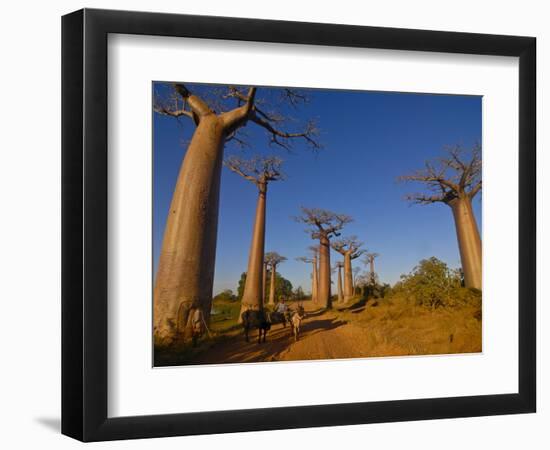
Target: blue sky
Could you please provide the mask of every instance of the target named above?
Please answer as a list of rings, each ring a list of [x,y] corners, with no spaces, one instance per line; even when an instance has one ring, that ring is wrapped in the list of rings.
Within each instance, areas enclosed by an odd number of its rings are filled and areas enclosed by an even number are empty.
[[[420,259],[436,256],[455,268],[461,266],[452,215],[449,207],[440,203],[426,206],[411,205],[402,198],[406,193],[422,191],[421,185],[395,182],[398,176],[422,168],[424,161],[442,155],[444,145],[460,144],[468,148],[482,139],[482,97],[468,96],[370,92],[361,91],[307,90],[309,102],[298,109],[283,110],[299,123],[313,117],[317,120],[323,149],[314,153],[301,141],[295,142],[291,153],[275,146],[269,146],[264,130],[253,124],[246,125],[250,148],[241,150],[230,144],[226,145],[226,155],[237,154],[243,157],[257,155],[276,155],[283,159],[287,180],[272,183],[269,188],[267,206],[266,251],[276,251],[289,259],[277,269],[296,286],[302,286],[306,292],[310,292],[310,266],[293,259],[307,254],[307,247],[315,243],[304,230],[304,226],[291,218],[300,213],[300,206],[324,208],[353,216],[355,220],[344,228],[342,236],[357,235],[369,250],[380,254],[376,263],[380,280],[394,284],[402,273],[408,273]],[[246,269],[257,196],[257,188],[224,167],[222,177],[214,294],[226,288],[236,291],[239,276]],[[154,168],[153,221],[154,271],[157,266],[167,212],[178,171],[194,126],[187,118],[179,120],[154,114]],[[474,210],[481,232],[481,194],[474,201]],[[166,87],[156,84],[155,91],[163,93]],[[195,87],[197,92],[206,92],[210,87]],[[332,252],[332,263],[342,257]],[[266,88],[258,88],[258,94],[266,93]]]

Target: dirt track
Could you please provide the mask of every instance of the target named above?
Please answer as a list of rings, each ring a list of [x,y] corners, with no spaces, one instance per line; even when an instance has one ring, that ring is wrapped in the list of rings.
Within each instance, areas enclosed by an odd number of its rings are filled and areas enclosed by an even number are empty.
[[[268,334],[267,342],[259,344],[257,340],[257,332],[252,333],[249,343],[245,343],[243,333],[239,334],[215,345],[196,359],[193,363],[206,364],[233,363],[272,361],[346,358],[370,356],[358,345],[364,340],[365,330],[350,323],[339,320],[334,312],[325,312],[318,310],[309,310],[303,322],[300,339],[295,343],[289,325],[285,329],[282,324],[275,325]]]

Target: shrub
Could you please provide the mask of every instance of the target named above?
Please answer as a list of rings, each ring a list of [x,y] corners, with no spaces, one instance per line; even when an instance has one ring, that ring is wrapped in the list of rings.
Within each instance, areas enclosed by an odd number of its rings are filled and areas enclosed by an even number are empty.
[[[441,306],[452,307],[465,306],[467,305],[481,307],[481,291],[474,289],[467,289],[462,286],[462,276],[460,270],[455,270],[449,269],[446,263],[432,256],[431,258],[423,260],[416,266],[410,274],[401,276],[401,281],[397,283],[392,290],[392,296],[404,297],[418,305],[429,307],[433,309]]]
[[[230,289],[226,289],[221,292],[215,296],[214,296],[213,300],[214,302],[221,301],[233,301],[237,300],[237,297],[232,293],[234,292]]]

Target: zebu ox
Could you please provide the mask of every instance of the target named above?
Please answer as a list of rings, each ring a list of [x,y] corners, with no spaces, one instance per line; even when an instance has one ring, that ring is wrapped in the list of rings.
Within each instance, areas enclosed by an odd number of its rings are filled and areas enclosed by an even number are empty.
[[[295,342],[298,340],[300,332],[302,322],[305,317],[305,311],[301,303],[297,309],[294,313],[292,313],[290,321],[292,333],[293,333]]]
[[[243,328],[244,328],[246,342],[249,342],[249,331],[254,329],[258,329],[258,343],[262,343],[262,335],[263,337],[263,342],[265,342],[267,333],[271,328],[271,322],[268,316],[265,311],[251,310],[246,310],[241,314]]]
[[[258,343],[266,342],[267,333],[274,324],[282,323],[284,327],[286,327],[286,323],[290,321],[290,313],[285,314],[274,312],[251,310],[246,310],[241,314],[243,328],[244,328],[246,342],[249,342],[249,332],[254,329],[258,329]]]

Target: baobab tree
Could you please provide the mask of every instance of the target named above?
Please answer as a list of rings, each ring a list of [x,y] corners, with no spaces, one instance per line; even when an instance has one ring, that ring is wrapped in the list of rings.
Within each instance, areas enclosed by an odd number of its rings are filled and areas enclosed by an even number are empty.
[[[332,308],[331,299],[331,276],[330,253],[330,238],[340,235],[339,231],[348,223],[352,221],[352,217],[342,214],[338,214],[328,210],[302,207],[302,215],[294,219],[297,221],[303,223],[309,226],[308,231],[313,239],[319,239],[319,273],[318,302],[323,306],[328,309]]]
[[[375,273],[374,260],[380,255],[377,253],[367,253],[365,256],[364,260],[364,264],[369,266],[369,270],[370,284],[374,285],[375,283],[376,278]]]
[[[356,236],[350,236],[350,237],[339,239],[332,242],[332,248],[337,252],[344,256],[344,300],[346,301],[353,297],[353,278],[352,265],[351,261],[362,255],[366,250],[359,248],[364,244],[358,240]]]
[[[445,156],[433,162],[425,162],[425,168],[410,175],[401,176],[399,180],[425,183],[428,193],[421,193],[409,194],[406,198],[413,203],[424,205],[440,202],[449,206],[453,214],[465,283],[466,287],[481,289],[482,285],[482,250],[480,237],[472,206],[472,200],[482,188],[481,171],[482,165],[481,145],[476,145],[467,153],[461,146],[447,147]]]
[[[312,257],[312,300],[314,304],[318,303],[319,281],[319,245],[314,245],[307,248],[311,251]]]
[[[312,282],[311,295],[311,299],[313,303],[317,303],[318,291],[318,246],[310,246],[309,249],[313,255],[310,257],[304,257],[306,256],[296,258],[296,260],[303,262],[312,264],[312,269],[311,278]]]
[[[268,265],[269,265],[267,261],[265,261],[265,254],[264,257],[263,267],[262,284],[262,301],[264,305],[266,301],[266,296],[267,288],[266,290],[267,283]]]
[[[335,271],[337,271],[337,277],[338,299],[338,303],[342,303],[344,302],[344,298],[342,284],[342,268],[344,267],[344,263],[342,261],[338,261],[335,265]]]
[[[241,305],[241,314],[247,310],[263,310],[263,300],[262,295],[263,289],[265,232],[266,201],[268,184],[273,181],[282,180],[284,176],[281,170],[282,160],[276,157],[256,157],[247,161],[234,156],[227,159],[224,164],[232,171],[255,185],[258,190],[256,213],[249,256],[247,275]]]
[[[155,97],[154,112],[175,118],[188,118],[194,124],[195,129],[182,162],[169,209],[154,287],[154,335],[156,345],[169,345],[179,337],[188,338],[192,333],[192,318],[195,311],[200,310],[207,322],[210,315],[215,261],[221,170],[225,144],[230,141],[247,144],[241,130],[249,124],[256,125],[266,131],[270,144],[288,149],[293,139],[301,139],[314,148],[319,146],[315,139],[317,128],[313,122],[307,122],[301,129],[292,130],[281,105],[300,106],[307,99],[300,92],[290,89],[262,89],[233,86],[203,88],[204,94],[193,93],[190,87],[180,83],[170,85],[171,93],[167,98]]]
[[[270,268],[271,274],[270,285],[269,302],[267,302],[271,305],[275,305],[276,278],[276,274],[277,266],[281,263],[287,260],[287,258],[281,255],[276,252],[269,252],[265,254],[265,260],[268,264]]]
[[[315,267],[314,267],[311,274],[312,284],[311,293],[311,297],[312,301],[316,301],[314,299],[316,296],[316,284]],[[313,258],[309,258],[304,256],[295,258],[298,261],[303,262],[308,264],[312,263],[313,265],[315,262]]]

